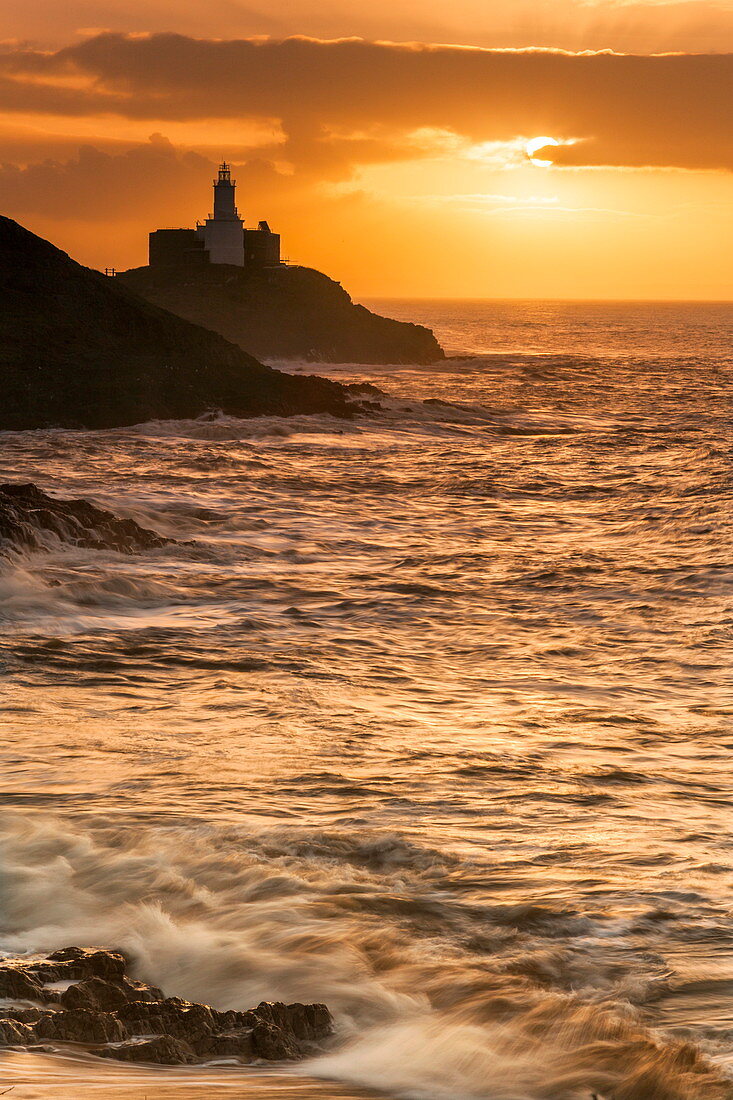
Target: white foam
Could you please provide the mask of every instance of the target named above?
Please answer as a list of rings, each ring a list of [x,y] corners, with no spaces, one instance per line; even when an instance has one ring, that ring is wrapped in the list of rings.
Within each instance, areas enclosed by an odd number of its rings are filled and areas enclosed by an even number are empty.
[[[124,950],[134,959],[133,974],[162,987],[167,994],[242,1009],[264,1000],[325,1001],[337,1016],[336,1048],[302,1068],[303,1074],[341,1080],[430,1100],[540,1100],[583,1097],[591,1085],[603,1095],[643,1071],[660,1096],[673,1087],[683,1100],[703,1100],[698,1081],[708,1089],[705,1100],[722,1097],[712,1073],[685,1081],[675,1049],[655,1041],[633,1013],[619,1004],[611,1010],[542,988],[521,973],[520,956],[498,957],[461,950],[450,934],[462,914],[447,901],[424,898],[423,874],[434,874],[436,854],[403,844],[401,859],[367,857],[364,836],[299,836],[291,830],[126,827],[99,818],[92,829],[38,813],[24,818],[11,814],[4,823],[5,926],[17,930],[3,937],[4,950],[47,950],[70,944],[108,944]],[[424,928],[421,937],[410,932],[410,911]],[[371,915],[374,904],[382,915],[377,923]],[[391,901],[403,900],[389,918]],[[266,888],[274,877],[279,888]]]

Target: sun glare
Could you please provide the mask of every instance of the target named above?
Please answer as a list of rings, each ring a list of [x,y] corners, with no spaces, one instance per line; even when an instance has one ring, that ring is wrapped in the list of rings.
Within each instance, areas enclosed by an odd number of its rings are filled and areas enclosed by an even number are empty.
[[[555,138],[545,136],[534,138],[528,141],[526,145],[527,156],[534,165],[542,167],[552,167],[553,161],[545,159],[539,159],[534,156],[538,151],[549,146],[559,147],[560,143]]]

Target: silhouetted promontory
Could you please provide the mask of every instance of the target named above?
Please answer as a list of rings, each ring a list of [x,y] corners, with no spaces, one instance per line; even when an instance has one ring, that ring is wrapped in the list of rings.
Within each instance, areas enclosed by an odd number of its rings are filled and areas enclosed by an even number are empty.
[[[57,248],[5,217],[0,217],[0,429],[19,430],[51,427],[80,428],[109,428],[158,419],[192,418],[216,408],[235,416],[282,415],[329,413],[341,417],[353,416],[354,407],[342,385],[316,376],[293,376],[271,369],[219,335],[175,316],[138,296],[115,279],[83,267]]]
[[[429,363],[444,359],[444,352],[430,329],[423,326],[383,317],[354,302],[340,284],[314,269],[281,265],[257,272],[225,264],[173,264],[132,269],[117,276],[124,284],[157,305],[215,331],[253,355],[269,359],[376,364]]]

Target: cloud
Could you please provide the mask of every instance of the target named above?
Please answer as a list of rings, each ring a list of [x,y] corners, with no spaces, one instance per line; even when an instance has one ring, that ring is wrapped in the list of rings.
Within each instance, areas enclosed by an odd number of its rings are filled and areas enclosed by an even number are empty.
[[[478,192],[474,193],[438,194],[415,196],[415,200],[440,205],[452,205],[456,204],[468,207],[482,207],[486,206],[509,207],[526,207],[533,208],[556,207],[559,202],[558,196],[545,196],[541,195],[519,196],[500,193]]]
[[[557,50],[500,50],[367,42],[355,39],[324,41],[307,38],[213,41],[174,35],[137,35],[101,34],[53,53],[11,48],[0,56],[0,110],[49,113],[74,117],[105,114],[160,123],[171,121],[280,119],[286,140],[282,151],[297,171],[321,173],[326,178],[346,177],[355,164],[419,155],[409,136],[421,131],[453,132],[470,143],[510,142],[520,134],[547,134],[577,143],[558,150],[558,164],[733,169],[733,129],[730,125],[730,105],[733,100],[733,54],[633,56],[609,52],[574,54]]]
[[[525,217],[534,213],[544,218],[549,214],[574,216],[587,215],[600,215],[604,217],[645,219],[659,216],[646,213],[603,207],[561,204],[559,195],[527,195],[523,196],[499,193],[470,193],[414,195],[410,201],[440,208],[452,208],[472,214],[479,213],[483,216],[500,216],[517,215]]]
[[[0,208],[21,219],[38,215],[60,222],[85,222],[91,226],[130,221],[154,228],[164,216],[168,225],[189,225],[196,217],[205,218],[211,198],[206,186],[215,173],[215,159],[190,150],[178,150],[162,134],[152,134],[147,142],[119,151],[112,146],[103,149],[88,143],[63,160],[50,157],[23,167],[10,163],[0,163]],[[249,208],[252,203],[282,204],[297,195],[307,196],[313,188],[281,172],[268,160],[256,155],[256,149],[245,163],[234,167],[240,190]],[[264,207],[246,211],[249,221],[264,214]]]
[[[149,189],[154,179],[156,187],[173,194],[185,192],[187,185],[200,188],[200,182],[210,171],[209,161],[195,153],[179,153],[161,135],[152,135],[148,143],[117,154],[101,150],[91,145],[82,146],[75,155],[64,161],[49,159],[22,168],[8,163],[0,165],[0,201],[5,209],[11,209],[18,216],[39,212],[58,219],[107,220],[111,208],[118,218],[146,213],[146,194],[150,194],[151,203],[155,201]]]
[[[374,0],[367,4],[354,0],[290,0],[279,4],[264,0],[174,0],[66,0],[28,0],[6,6],[4,33],[19,40],[35,39],[46,44],[66,41],[87,29],[103,27],[152,32],[174,28],[182,33],[201,37],[212,33],[229,38],[264,34],[281,37],[300,32],[320,38],[334,38],[349,34],[367,38],[460,43],[487,47],[560,46],[574,50],[611,48],[625,52],[653,53],[666,51],[713,52],[733,50],[733,4],[728,0],[455,0],[447,5],[444,0]]]

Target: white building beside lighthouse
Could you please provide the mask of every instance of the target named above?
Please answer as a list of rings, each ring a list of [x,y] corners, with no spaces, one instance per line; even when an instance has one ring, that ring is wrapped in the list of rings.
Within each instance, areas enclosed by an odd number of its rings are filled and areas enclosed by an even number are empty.
[[[257,229],[246,229],[237,209],[235,198],[236,181],[232,180],[230,165],[222,161],[218,171],[218,178],[213,181],[214,193],[213,213],[203,222],[197,222],[196,229],[159,229],[149,234],[149,265],[157,267],[166,267],[196,264],[222,264],[260,270],[280,265],[280,235],[271,231],[266,221],[259,221]]]

